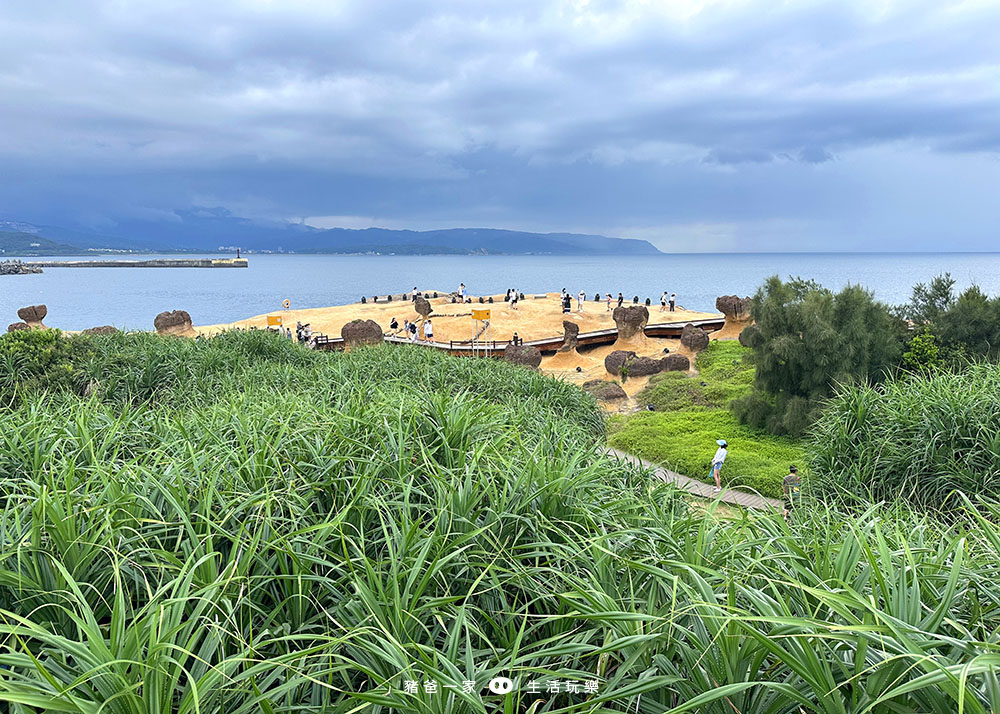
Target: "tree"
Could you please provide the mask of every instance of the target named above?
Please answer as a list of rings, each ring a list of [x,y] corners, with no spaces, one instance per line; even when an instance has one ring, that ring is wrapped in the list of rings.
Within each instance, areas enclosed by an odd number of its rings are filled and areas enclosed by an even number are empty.
[[[875,301],[871,293],[858,286],[849,285],[836,294],[812,281],[793,279],[786,283],[774,275],[758,291],[753,300],[752,312],[756,323],[744,333],[743,341],[752,349],[749,358],[756,368],[753,392],[747,397],[733,403],[734,412],[743,421],[776,433],[801,434],[814,422],[825,399],[831,396],[838,384],[880,382],[899,362],[902,350],[904,326],[884,304]]]
[[[918,283],[912,290],[910,303],[904,309],[905,316],[916,325],[924,325],[936,323],[941,315],[948,311],[955,301],[954,290],[955,281],[948,273],[934,277],[929,284]]]

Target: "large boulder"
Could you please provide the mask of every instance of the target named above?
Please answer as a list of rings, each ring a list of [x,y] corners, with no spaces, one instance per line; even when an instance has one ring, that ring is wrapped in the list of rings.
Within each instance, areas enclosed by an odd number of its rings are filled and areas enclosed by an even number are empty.
[[[621,385],[615,382],[600,380],[591,380],[583,384],[583,389],[594,396],[598,399],[604,401],[614,401],[628,397]]]
[[[662,360],[646,357],[638,357],[628,362],[628,367],[629,377],[644,376],[648,376],[659,373],[663,369]]]
[[[428,300],[420,295],[416,295],[413,300],[414,310],[424,318],[431,314],[433,308]]]
[[[721,296],[716,299],[716,306],[717,310],[725,315],[727,322],[731,321],[738,322],[748,322],[751,318],[751,312],[752,298],[748,297],[741,297],[734,295],[728,296]]]
[[[534,346],[518,345],[508,344],[504,351],[503,359],[507,362],[524,366],[533,369],[537,369],[541,363],[542,355],[540,350]]]
[[[154,326],[158,334],[165,335],[190,335],[193,331],[192,321],[189,313],[183,310],[175,310],[162,312],[157,315],[154,320]]]
[[[26,322],[20,321],[8,325],[7,332],[12,332],[25,330],[29,330],[30,326]]]
[[[633,351],[619,350],[615,350],[605,357],[605,368],[608,373],[616,376],[620,375],[622,366],[636,359],[636,353]]]
[[[568,352],[576,350],[578,344],[579,324],[564,319],[563,323],[564,333],[563,344],[559,350],[561,352]]]
[[[383,332],[381,326],[375,321],[370,319],[364,320],[357,319],[344,325],[341,329],[341,335],[347,348],[364,345],[377,344],[383,342]]]
[[[690,368],[690,362],[689,358],[683,355],[674,353],[668,355],[660,360],[661,366],[661,371],[688,371]]]
[[[114,334],[120,331],[116,328],[109,325],[105,325],[84,329],[81,334],[90,335],[101,335]]]
[[[19,318],[31,327],[44,327],[43,321],[47,314],[47,305],[38,305],[22,307],[17,312]]]
[[[637,305],[619,307],[615,308],[612,315],[618,331],[618,339],[629,339],[637,335],[644,336],[644,330],[649,318],[649,314],[648,310],[645,306]]]
[[[696,353],[706,348],[710,341],[709,335],[701,328],[689,323],[683,327],[680,339],[681,344],[687,348],[692,352]]]

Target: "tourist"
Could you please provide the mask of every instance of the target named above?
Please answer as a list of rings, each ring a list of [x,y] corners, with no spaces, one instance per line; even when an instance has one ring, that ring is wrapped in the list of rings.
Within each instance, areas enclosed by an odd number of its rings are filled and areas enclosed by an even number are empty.
[[[669,312],[675,312],[676,298],[676,293],[671,293],[669,300]]]
[[[511,290],[510,305],[511,309],[516,311],[518,309],[519,293],[515,290]]]
[[[286,328],[286,336],[290,341],[294,341],[293,338],[293,334],[291,328]]]
[[[302,332],[303,330],[303,324],[299,320],[296,325],[296,329],[295,330],[296,334],[296,338],[299,343],[303,342]]]
[[[721,480],[720,475],[722,467],[728,454],[727,449],[728,445],[725,439],[721,439],[716,442],[719,447],[712,461],[712,475],[714,479],[715,485],[713,489],[713,493],[719,493],[721,490]]]
[[[411,342],[416,342],[418,334],[418,328],[416,322],[411,322],[408,327],[409,335]]]
[[[664,291],[661,296],[660,301],[661,306],[660,310],[661,312],[666,311],[667,305],[667,293],[668,292]]]
[[[617,307],[622,307],[624,298],[622,292],[618,292],[617,303]]]
[[[612,294],[608,293],[606,295],[606,311],[611,311]]]
[[[424,323],[423,328],[424,333],[424,337],[427,342],[433,342],[433,329],[432,324],[430,318],[427,318]]]
[[[516,346],[520,344],[520,339],[517,332],[514,332],[511,341],[512,344]]]
[[[397,318],[393,317],[390,323],[390,329],[394,336],[398,331],[399,326],[398,323]]]
[[[577,312],[582,314],[584,307],[583,305],[586,297],[584,291],[582,290],[578,293],[577,300]]]
[[[506,292],[504,300],[505,302],[509,302],[511,297],[511,289],[508,288]]]
[[[466,287],[464,283],[460,283],[458,292],[460,300],[464,303],[466,290]]]
[[[564,293],[562,299],[562,310],[563,314],[569,314],[571,311],[571,305],[572,301],[568,293]]]
[[[789,474],[784,477],[783,482],[783,492],[785,504],[783,516],[787,521],[792,511],[793,507],[798,500],[800,489],[800,479],[797,467],[793,465],[789,467]]]

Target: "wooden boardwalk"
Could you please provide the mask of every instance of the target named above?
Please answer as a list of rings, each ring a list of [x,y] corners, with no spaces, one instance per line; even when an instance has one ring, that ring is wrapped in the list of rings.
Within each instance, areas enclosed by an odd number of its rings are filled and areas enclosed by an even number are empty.
[[[746,508],[761,510],[782,509],[784,505],[779,500],[763,497],[757,494],[734,489],[723,489],[721,493],[713,493],[713,486],[669,470],[635,456],[623,452],[613,448],[607,447],[606,452],[613,457],[652,470],[656,477],[666,482],[671,483],[699,498],[710,500],[717,500]]]
[[[709,332],[721,329],[725,321],[723,317],[706,319],[647,324],[644,330],[645,335],[651,337],[667,337],[678,338],[685,325],[690,324],[700,327]],[[444,342],[419,340],[413,341],[406,337],[386,335],[383,341],[394,344],[413,344],[445,351],[458,355],[473,355],[473,349],[469,341],[454,341]],[[579,333],[577,340],[580,345],[590,346],[602,344],[613,344],[617,339],[617,327],[600,330]],[[533,346],[544,352],[557,350],[563,345],[563,335],[559,335],[535,340],[523,340],[525,346]],[[315,332],[316,338],[316,348],[322,350],[342,349],[344,345],[342,337],[331,337]],[[493,357],[502,357],[507,341],[496,340],[490,342],[490,349]],[[480,343],[477,350],[480,354],[484,350]]]

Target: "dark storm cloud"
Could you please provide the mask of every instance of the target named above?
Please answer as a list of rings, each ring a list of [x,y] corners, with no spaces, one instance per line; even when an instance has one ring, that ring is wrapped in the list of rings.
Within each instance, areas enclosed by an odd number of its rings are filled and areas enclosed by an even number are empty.
[[[702,2],[648,3],[637,0],[414,0],[379,2],[301,0],[133,1],[14,1],[0,10],[0,162],[0,213],[10,217],[108,226],[136,215],[169,217],[174,209],[214,205],[261,218],[333,217],[415,227],[476,224],[629,233],[680,246],[686,230],[726,248],[751,240],[761,247],[823,248],[833,235],[842,247],[928,247],[947,216],[963,223],[962,248],[983,247],[998,216],[985,187],[996,183],[1000,145],[1000,55],[995,38],[1000,12],[996,4],[969,2]]]

